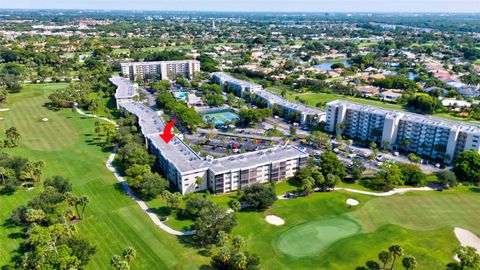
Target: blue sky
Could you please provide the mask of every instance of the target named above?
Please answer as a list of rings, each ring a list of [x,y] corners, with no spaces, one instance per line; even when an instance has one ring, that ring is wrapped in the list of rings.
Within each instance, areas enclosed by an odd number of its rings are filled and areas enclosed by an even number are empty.
[[[480,12],[480,0],[166,0],[80,0],[76,1],[64,0],[0,0],[0,8],[20,8],[31,9],[36,8],[59,9],[124,9],[147,10],[178,10],[201,11],[292,11],[329,12],[339,12],[343,11],[350,12],[461,12]]]

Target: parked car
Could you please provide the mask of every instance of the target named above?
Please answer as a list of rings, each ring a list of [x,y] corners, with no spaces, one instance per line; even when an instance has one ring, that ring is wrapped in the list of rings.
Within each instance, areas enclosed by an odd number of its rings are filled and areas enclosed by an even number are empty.
[[[335,148],[334,147],[333,152],[337,154],[341,152],[340,151],[338,148]]]
[[[396,152],[393,152],[394,157],[395,156],[399,156],[399,152],[398,151],[394,151]]]

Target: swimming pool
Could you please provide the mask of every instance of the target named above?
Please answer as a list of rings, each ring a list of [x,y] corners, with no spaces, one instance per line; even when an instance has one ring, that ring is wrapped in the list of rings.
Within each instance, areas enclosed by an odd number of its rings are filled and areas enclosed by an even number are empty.
[[[227,121],[237,120],[239,119],[238,115],[233,112],[230,110],[224,110],[222,111],[218,111],[204,114],[203,117],[203,121],[206,122],[207,122],[207,118],[213,118],[216,126],[222,125]]]
[[[187,96],[188,96],[188,92],[174,92],[174,96],[177,98],[181,99],[182,100],[186,100]]]

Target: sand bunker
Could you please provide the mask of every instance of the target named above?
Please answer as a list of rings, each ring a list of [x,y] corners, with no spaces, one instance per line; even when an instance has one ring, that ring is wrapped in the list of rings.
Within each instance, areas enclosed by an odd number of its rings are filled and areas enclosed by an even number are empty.
[[[48,118],[44,118],[43,117],[42,121],[46,122],[50,120]]]
[[[267,215],[265,218],[267,222],[273,225],[280,226],[285,224],[285,221],[281,218],[277,216],[273,215]]]
[[[348,199],[347,199],[346,203],[350,206],[356,206],[360,204],[360,202],[354,199],[350,198]]]
[[[461,228],[455,227],[454,232],[457,238],[458,239],[462,246],[468,246],[472,247],[476,249],[478,254],[480,254],[480,238],[473,233],[467,230]]]
[[[7,111],[11,110],[8,108],[0,108],[0,112]]]

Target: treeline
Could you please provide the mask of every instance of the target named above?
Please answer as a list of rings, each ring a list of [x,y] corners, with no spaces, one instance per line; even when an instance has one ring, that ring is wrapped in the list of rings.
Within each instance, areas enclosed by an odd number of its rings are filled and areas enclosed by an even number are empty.
[[[2,186],[1,193],[6,194],[14,194],[18,189],[20,185],[26,188],[30,186],[34,186],[42,181],[41,179],[45,165],[44,161],[32,161],[26,158],[18,156],[11,156],[6,153],[0,153],[0,186]]]
[[[120,126],[112,140],[118,147],[118,152],[115,159],[115,163],[126,178],[127,182],[136,195],[145,200],[152,200],[163,192],[169,185],[168,181],[157,173],[153,172],[153,168],[155,164],[155,157],[149,154],[144,145],[144,141],[138,131],[136,117],[127,113],[125,117],[117,121]]]
[[[70,181],[60,176],[55,176],[44,181],[44,191],[32,199],[25,205],[20,206],[13,210],[7,223],[23,228],[22,233],[25,240],[21,243],[18,256],[14,258],[15,268],[28,269],[83,269],[97,250],[89,241],[80,236],[74,223],[84,218],[86,208],[89,202],[88,196],[75,197],[72,192],[72,187]]]
[[[66,90],[58,90],[49,95],[49,101],[48,106],[54,108],[65,108],[72,107],[76,104],[81,107],[90,111],[97,112],[103,97],[111,96],[115,93],[115,89],[109,81],[110,75],[112,71],[110,66],[107,66],[103,59],[104,55],[99,51],[96,57],[93,56],[87,59],[84,64],[84,69],[80,72],[79,81],[72,81]],[[92,98],[90,93],[96,93],[96,97]],[[108,108],[106,108],[106,113],[110,112]]]
[[[178,101],[170,92],[165,91],[158,94],[156,101],[157,105],[166,113],[176,118],[180,122],[186,126],[192,131],[196,131],[198,125],[202,123],[202,117],[192,108],[190,108],[183,102]]]

